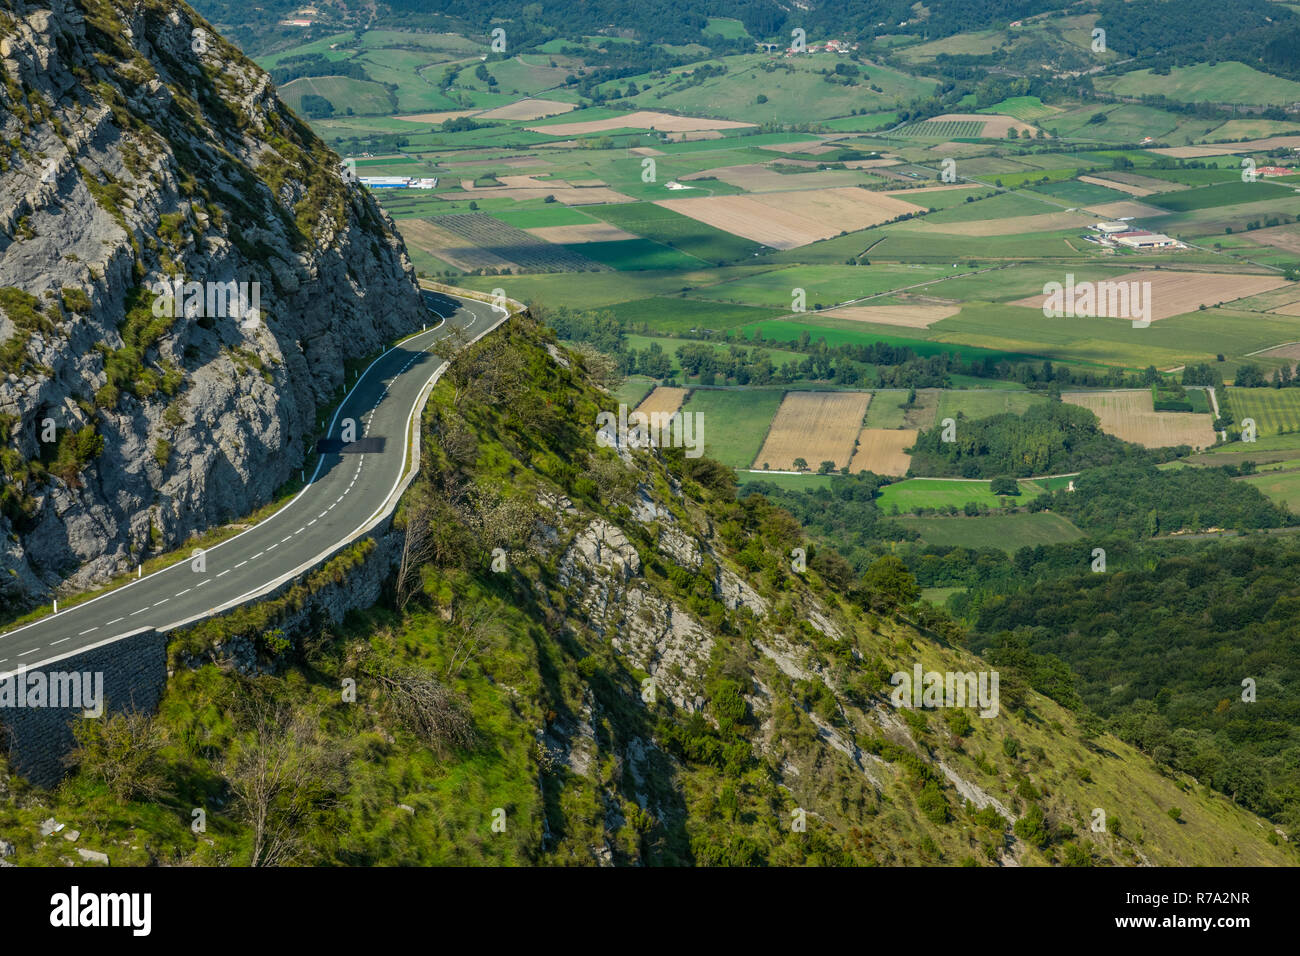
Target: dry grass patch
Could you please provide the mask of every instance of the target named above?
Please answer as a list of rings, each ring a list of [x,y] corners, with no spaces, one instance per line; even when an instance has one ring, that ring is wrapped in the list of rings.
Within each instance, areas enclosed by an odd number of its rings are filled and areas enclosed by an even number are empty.
[[[862,422],[872,395],[867,392],[791,392],[786,395],[773,420],[753,467],[762,468],[765,464],[775,470],[794,470],[795,459],[803,458],[810,469],[816,470],[823,461],[834,461],[836,469],[848,465],[854,454],[854,442],[862,428]]]
[[[1095,392],[1066,392],[1061,395],[1063,401],[1089,409],[1097,415],[1102,430],[1123,440],[1151,448],[1186,445],[1201,449],[1213,445],[1216,438],[1212,418],[1209,414],[1178,412],[1154,412],[1152,395],[1149,390],[1116,390]]]
[[[871,471],[879,475],[906,476],[912,458],[903,450],[915,444],[917,431],[909,429],[877,429],[865,428],[858,435],[858,446],[850,464],[850,472],[856,474],[863,470]]]
[[[1128,273],[1105,280],[1112,283],[1150,282],[1151,318],[1156,320],[1195,311],[1203,304],[1209,307],[1275,289],[1287,284],[1285,279],[1277,276],[1247,275],[1159,270],[1143,270]],[[1042,309],[1046,296],[1041,294],[1012,302],[1013,305]],[[1064,281],[1064,273],[1059,281]]]

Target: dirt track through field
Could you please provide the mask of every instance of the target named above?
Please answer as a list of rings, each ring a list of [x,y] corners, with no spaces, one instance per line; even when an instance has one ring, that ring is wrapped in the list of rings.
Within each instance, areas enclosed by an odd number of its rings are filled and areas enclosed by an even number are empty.
[[[753,466],[761,469],[765,463],[773,470],[793,470],[795,458],[803,458],[811,470],[817,470],[823,461],[834,461],[836,469],[849,464],[854,452],[854,442],[861,430],[863,420],[872,395],[867,392],[789,392],[785,397],[770,426],[768,434]]]

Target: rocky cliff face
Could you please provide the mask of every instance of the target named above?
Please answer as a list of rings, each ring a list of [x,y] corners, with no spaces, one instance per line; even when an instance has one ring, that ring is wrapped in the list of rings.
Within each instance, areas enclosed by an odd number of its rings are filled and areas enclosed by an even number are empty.
[[[343,358],[367,353],[423,320],[412,268],[392,224],[364,191],[343,181],[336,157],[277,98],[268,77],[183,4],[165,0],[55,0],[47,4],[0,0],[0,139],[0,430],[4,435],[0,497],[0,608],[22,606],[66,583],[80,586],[122,570],[150,552],[180,545],[192,532],[256,509],[299,467],[322,405],[343,385]],[[221,306],[232,281],[259,299],[256,315]],[[176,310],[158,290],[177,279],[195,283]]]

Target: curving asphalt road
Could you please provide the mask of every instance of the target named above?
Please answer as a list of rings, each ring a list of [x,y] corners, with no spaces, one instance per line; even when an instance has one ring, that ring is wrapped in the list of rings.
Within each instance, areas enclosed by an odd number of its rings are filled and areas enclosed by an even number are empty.
[[[33,668],[148,627],[164,631],[196,621],[262,595],[310,568],[374,526],[387,513],[401,491],[408,450],[408,425],[423,405],[426,391],[446,364],[429,349],[458,327],[471,341],[494,329],[507,316],[504,310],[476,300],[425,291],[426,304],[439,320],[435,326],[390,348],[363,372],[332,418],[315,471],[306,487],[289,503],[258,524],[204,551],[201,561],[184,560],[103,595],[0,635],[0,677],[21,667]],[[344,431],[349,419],[354,423],[354,436]]]

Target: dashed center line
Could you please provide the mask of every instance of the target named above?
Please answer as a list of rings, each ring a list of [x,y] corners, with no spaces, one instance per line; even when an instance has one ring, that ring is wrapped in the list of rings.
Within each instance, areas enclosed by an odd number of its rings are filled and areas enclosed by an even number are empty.
[[[190,592],[193,588],[188,588],[180,592],[179,592],[173,596],[178,597],[182,596],[185,594]]]
[[[230,573],[230,569],[221,572],[217,574],[218,578],[227,574]]]
[[[105,626],[108,626],[121,621],[124,620],[124,617],[120,617],[107,622]]]

